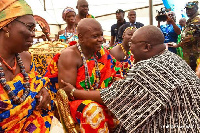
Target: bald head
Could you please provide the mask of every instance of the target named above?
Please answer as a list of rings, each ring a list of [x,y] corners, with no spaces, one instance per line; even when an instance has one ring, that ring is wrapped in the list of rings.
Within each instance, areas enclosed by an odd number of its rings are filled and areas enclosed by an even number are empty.
[[[86,14],[87,15],[89,10],[88,3],[86,0],[78,0],[77,3],[76,9],[78,9],[78,15],[83,17],[80,18],[86,18]]]
[[[130,14],[135,14],[137,13],[133,10],[131,10],[128,12],[128,16],[130,16]]]
[[[141,38],[145,40],[142,41],[145,41],[153,45],[156,44],[163,44],[164,42],[164,36],[160,29],[158,27],[151,25],[146,26],[142,27],[137,30],[136,31],[134,34],[134,35],[139,36],[143,37]]]
[[[161,53],[161,52],[165,50],[166,47],[164,43],[164,36],[160,29],[158,27],[150,25],[148,25],[140,28],[134,32],[132,37],[131,40],[131,46],[130,48],[132,53],[133,53],[135,60],[135,62],[137,62],[141,60],[145,60],[150,58]]]
[[[82,5],[82,3],[89,3],[85,0],[78,0],[77,2],[77,6]]]
[[[185,27],[186,23],[186,19],[185,18],[181,18],[179,21],[179,25],[182,27]]]
[[[82,35],[88,32],[93,32],[91,31],[100,30],[98,29],[102,30],[102,28],[99,22],[96,20],[92,18],[85,18],[81,20],[80,21],[78,24],[77,28],[77,32],[78,34],[82,34]]]

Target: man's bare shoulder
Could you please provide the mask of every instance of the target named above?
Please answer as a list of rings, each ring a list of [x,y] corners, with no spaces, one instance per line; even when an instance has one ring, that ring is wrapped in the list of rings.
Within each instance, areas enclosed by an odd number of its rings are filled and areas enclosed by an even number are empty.
[[[78,50],[76,45],[72,46],[71,46],[63,50],[61,53],[59,60],[60,63],[65,64],[65,63],[68,64],[72,64],[70,65],[77,64],[80,60],[80,54]]]

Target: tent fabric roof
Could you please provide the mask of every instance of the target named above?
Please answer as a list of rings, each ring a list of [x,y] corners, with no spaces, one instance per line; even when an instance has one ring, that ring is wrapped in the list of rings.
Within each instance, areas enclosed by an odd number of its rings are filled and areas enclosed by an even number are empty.
[[[34,15],[38,15],[42,17],[50,24],[62,24],[66,23],[62,20],[62,12],[65,7],[70,7],[74,8],[77,13],[76,4],[77,4],[77,0],[45,0],[45,3],[46,11],[44,11],[44,0],[26,0],[33,10]],[[116,13],[114,12],[118,9],[128,10],[137,8],[144,7],[149,5],[149,0],[103,0],[99,1],[93,0],[87,0],[89,5],[89,13],[99,18],[99,17],[105,15],[105,14],[109,14]],[[162,3],[162,0],[153,0],[153,4],[158,4]]]

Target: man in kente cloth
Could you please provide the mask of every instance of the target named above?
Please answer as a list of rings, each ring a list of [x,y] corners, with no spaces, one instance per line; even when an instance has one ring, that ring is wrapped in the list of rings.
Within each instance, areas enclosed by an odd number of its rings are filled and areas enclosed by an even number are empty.
[[[164,42],[164,37],[159,28],[151,25],[142,27],[135,31],[131,39],[130,50],[134,54],[135,62],[134,66],[130,69],[125,80],[115,81],[110,87],[97,91],[76,90],[72,92],[75,99],[86,99],[95,101],[103,105],[106,105],[111,112],[115,115],[120,122],[120,125],[118,131],[122,133],[129,133],[142,132],[157,133],[182,132],[193,133],[200,132],[200,108],[199,104],[200,98],[200,81],[199,79],[187,63],[177,55],[167,50]],[[63,89],[69,96],[74,87],[68,83],[65,83],[65,87]]]
[[[107,50],[102,47],[103,41],[103,33],[102,28],[99,22],[94,19],[90,18],[85,18],[80,21],[77,28],[78,36],[79,39],[78,44],[67,48],[62,51],[61,54],[57,54],[49,65],[48,70],[46,76],[48,76],[52,82],[52,86],[49,88],[54,89],[55,93],[59,88],[65,87],[60,80],[71,83],[76,89],[89,91],[94,90],[100,90],[110,86],[115,79],[116,73],[120,68],[115,65],[121,64],[114,59]],[[115,122],[112,116],[107,114],[105,107],[101,105],[90,100],[77,100],[73,98],[73,94],[69,98],[72,100],[69,102],[70,110],[73,118],[76,122],[80,124],[80,130],[86,132],[97,132],[101,131],[105,132],[109,132],[109,128],[115,127]],[[59,86],[55,84],[58,80]]]

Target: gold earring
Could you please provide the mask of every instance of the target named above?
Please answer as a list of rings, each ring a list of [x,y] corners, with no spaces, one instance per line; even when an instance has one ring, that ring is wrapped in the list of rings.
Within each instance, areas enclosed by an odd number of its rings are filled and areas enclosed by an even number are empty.
[[[7,30],[5,34],[8,39],[9,37],[9,30],[8,32]]]

